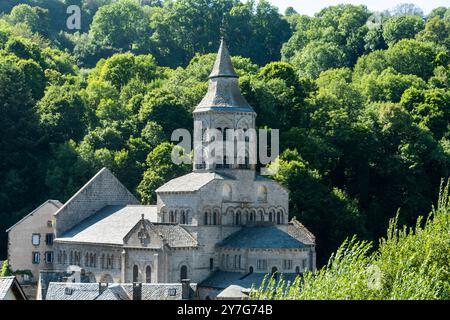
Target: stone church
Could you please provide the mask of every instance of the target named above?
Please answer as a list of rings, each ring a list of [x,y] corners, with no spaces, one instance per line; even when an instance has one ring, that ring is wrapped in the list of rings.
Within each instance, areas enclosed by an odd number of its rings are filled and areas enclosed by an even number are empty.
[[[193,163],[193,172],[168,182],[156,190],[157,205],[143,205],[105,168],[98,173],[54,214],[55,232],[55,270],[64,271],[70,266],[79,266],[93,282],[131,282],[176,283],[186,278],[198,284],[200,299],[214,299],[223,290],[233,285],[248,289],[254,282],[257,286],[267,273],[282,273],[287,278],[293,278],[307,269],[315,271],[315,237],[296,219],[289,221],[288,191],[278,183],[257,173],[253,164],[228,164],[225,158],[225,163]],[[193,112],[195,125],[222,130],[255,128],[256,113],[241,94],[238,84],[238,77],[234,70],[227,48],[222,41],[209,81],[208,93]]]

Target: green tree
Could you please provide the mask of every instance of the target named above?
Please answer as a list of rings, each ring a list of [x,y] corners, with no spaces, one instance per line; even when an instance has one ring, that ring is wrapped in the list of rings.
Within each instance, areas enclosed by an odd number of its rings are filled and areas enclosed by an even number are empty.
[[[389,46],[391,46],[396,43],[402,39],[411,39],[415,37],[417,33],[418,33],[424,29],[424,24],[423,20],[420,16],[414,15],[401,15],[392,17],[386,21],[383,25],[383,35],[384,39]]]
[[[78,87],[68,84],[61,86],[50,86],[47,90],[44,97],[37,103],[37,108],[40,120],[40,124],[51,141],[56,142],[63,142],[70,139],[81,140],[86,130],[86,106],[84,97],[80,93]]]
[[[172,150],[177,147],[169,143],[164,142],[151,151],[148,155],[146,161],[146,168],[142,180],[138,186],[137,191],[140,196],[142,202],[147,204],[154,203],[156,199],[155,190],[166,182],[189,172],[190,168],[190,165],[183,164],[179,165],[173,163],[171,158]]]

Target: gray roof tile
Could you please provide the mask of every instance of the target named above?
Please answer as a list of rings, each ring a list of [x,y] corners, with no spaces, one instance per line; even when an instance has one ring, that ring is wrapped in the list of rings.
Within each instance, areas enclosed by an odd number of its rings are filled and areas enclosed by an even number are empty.
[[[240,230],[234,233],[222,241],[218,246],[232,248],[260,248],[267,249],[271,248],[275,249],[280,248],[302,248],[306,245],[282,230],[274,226],[250,226],[248,227],[244,227]]]
[[[15,277],[13,276],[9,276],[11,277],[0,277],[0,300],[3,300],[8,292],[12,286],[14,282]]]
[[[119,245],[123,244],[123,239],[127,234],[139,221],[142,215],[147,219],[151,221],[156,221],[157,217],[157,206],[132,205],[125,206],[107,206],[92,216],[80,223],[70,230],[66,232],[54,240],[57,242],[80,242],[87,243],[110,244],[115,244]]]
[[[213,180],[218,179],[229,179],[228,177],[214,172],[193,172],[186,175],[171,180],[156,190],[156,192],[193,192],[198,191],[202,187]]]

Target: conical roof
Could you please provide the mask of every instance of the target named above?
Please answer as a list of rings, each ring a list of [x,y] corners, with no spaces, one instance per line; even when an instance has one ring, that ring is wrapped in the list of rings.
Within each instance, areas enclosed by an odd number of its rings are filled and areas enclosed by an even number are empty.
[[[242,95],[238,83],[238,76],[234,70],[230,56],[224,40],[222,39],[214,66],[209,77],[209,82],[208,91],[199,105],[195,108],[194,113],[198,112],[202,112],[210,110],[225,112],[255,112]]]
[[[212,71],[209,77],[209,79],[217,77],[228,77],[239,78],[235,71],[232,63],[230,55],[224,40],[222,39],[214,66]]]

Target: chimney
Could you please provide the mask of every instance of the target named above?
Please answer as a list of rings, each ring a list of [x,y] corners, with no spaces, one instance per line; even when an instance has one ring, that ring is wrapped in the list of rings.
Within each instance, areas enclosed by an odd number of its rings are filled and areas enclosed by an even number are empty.
[[[103,293],[108,287],[109,284],[107,283],[103,283],[99,282],[99,295]]]
[[[133,293],[132,300],[142,300],[142,283],[133,283]]]
[[[191,291],[190,284],[190,279],[183,279],[181,280],[182,286],[182,299],[185,300],[189,300],[190,298],[190,289]]]

